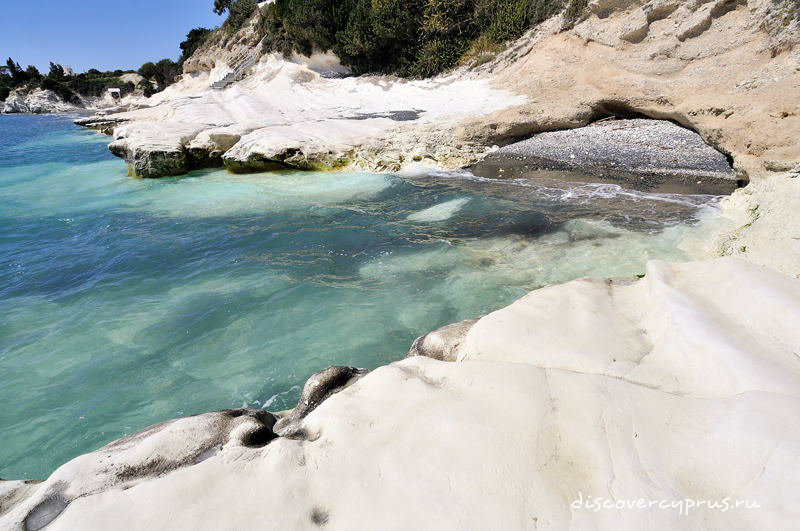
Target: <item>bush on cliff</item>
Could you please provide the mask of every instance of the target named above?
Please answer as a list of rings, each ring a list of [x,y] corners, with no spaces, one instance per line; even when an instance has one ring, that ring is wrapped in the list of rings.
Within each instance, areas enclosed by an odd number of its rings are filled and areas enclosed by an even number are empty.
[[[166,58],[155,63],[151,62],[144,63],[138,70],[138,74],[149,81],[155,82],[157,86],[156,92],[161,91],[173,83],[182,70],[181,64],[170,59]]]
[[[486,56],[485,50],[498,50],[506,42],[519,37],[528,29],[564,9],[568,19],[576,19],[586,6],[586,0],[277,0],[261,9],[259,31],[265,37],[265,50],[288,54],[294,51],[309,54],[316,50],[333,50],[356,74],[371,73],[392,73],[405,76],[422,77],[437,74],[462,62],[467,54]],[[248,0],[215,0],[215,9],[226,6],[232,16],[235,6]]]
[[[212,31],[206,28],[199,27],[201,28],[195,28],[189,31],[184,41],[180,43],[181,54],[178,63],[181,65],[204,43]]]
[[[222,27],[228,34],[232,34],[242,27],[258,8],[258,4],[257,0],[214,0],[214,12],[221,15],[227,11],[229,15]]]

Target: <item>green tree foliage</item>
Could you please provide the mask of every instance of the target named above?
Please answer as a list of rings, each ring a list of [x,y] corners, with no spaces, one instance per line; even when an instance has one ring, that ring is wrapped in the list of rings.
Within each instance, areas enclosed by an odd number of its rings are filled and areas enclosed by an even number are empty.
[[[215,0],[215,7],[214,11],[221,15],[226,9],[229,15],[222,27],[228,34],[232,34],[242,27],[258,8],[258,0]],[[222,11],[217,12],[217,6],[218,2],[222,8],[223,7]]]
[[[214,0],[214,6],[213,10],[215,14],[221,15],[230,9],[234,1],[235,0]]]
[[[178,63],[182,65],[205,41],[211,32],[209,29],[200,27],[192,29],[187,35],[185,40],[180,43],[181,54]]]
[[[29,81],[34,82],[41,80],[42,76],[38,69],[34,65],[29,65],[26,69],[26,74]]]
[[[419,35],[421,30],[422,2],[411,2],[403,0],[358,0],[348,19],[343,31],[337,32],[332,48],[342,60],[358,73],[371,72],[395,72],[406,74],[411,72],[417,57],[419,45]],[[320,44],[316,48],[325,49]]]
[[[153,86],[151,82],[146,79],[139,82],[137,88],[142,91],[144,96],[148,98],[157,92]]]
[[[52,91],[59,95],[63,100],[73,103],[80,103],[80,96],[91,96],[96,97],[103,96],[108,88],[119,88],[123,95],[134,91],[136,87],[131,83],[124,83],[120,77],[125,73],[121,70],[110,72],[102,72],[93,68],[84,73],[73,76],[66,76],[63,67],[56,63],[50,63],[48,74],[43,76],[35,66],[31,65],[23,70],[17,62],[9,59],[0,74],[0,100],[6,99],[11,89],[22,87],[32,90],[38,88]]]
[[[157,87],[156,92],[163,90],[168,86],[174,82],[176,78],[182,71],[181,64],[170,59],[166,58],[155,63],[149,62],[145,63],[139,68],[138,73],[148,81],[156,82]]]
[[[62,82],[66,77],[64,69],[62,65],[50,62],[50,68],[49,73],[47,77],[55,81]]]
[[[32,77],[33,72],[38,73],[34,66],[27,69],[23,69],[18,62],[14,61],[12,58],[8,58],[4,67],[0,71],[0,101],[7,98],[11,90],[27,84]]]
[[[145,62],[138,70],[138,74],[145,78],[145,79],[150,80],[154,79],[156,74],[157,68],[153,62]]]
[[[406,76],[427,76],[439,73],[458,64],[474,49],[499,49],[503,43],[519,37],[528,29],[566,8],[571,20],[577,18],[586,6],[586,0],[276,0],[262,9],[260,33],[266,35],[265,46],[268,51],[311,53],[315,50],[332,50],[358,74],[371,72],[394,73]],[[234,0],[234,4],[245,0]]]
[[[564,18],[569,22],[575,22],[580,16],[584,11],[588,5],[588,0],[569,0],[567,4],[566,8],[564,12]]]

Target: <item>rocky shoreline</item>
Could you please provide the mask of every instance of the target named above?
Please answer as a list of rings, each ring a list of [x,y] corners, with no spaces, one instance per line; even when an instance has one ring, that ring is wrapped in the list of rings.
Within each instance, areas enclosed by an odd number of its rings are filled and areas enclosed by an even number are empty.
[[[737,178],[725,156],[704,143],[699,135],[667,121],[638,119],[628,120],[604,120],[582,128],[537,134],[530,139],[508,145],[488,155],[485,159],[469,168],[471,172],[481,177],[498,178],[522,177],[538,170],[555,170],[575,172],[607,180],[620,182],[635,189],[650,190],[666,186],[689,193],[728,194],[747,183]]]
[[[250,81],[217,94],[199,89],[209,76],[201,73],[156,99],[150,107],[80,121],[113,135],[112,152],[126,160],[135,176],[177,175],[203,165],[224,165],[233,171],[259,171],[277,166],[304,169],[352,167],[393,171],[417,162],[451,169],[481,162],[486,172],[521,174],[541,168],[594,170],[600,175],[652,187],[677,178],[712,193],[726,193],[750,180],[723,203],[735,230],[713,236],[712,260],[679,264],[650,262],[642,279],[581,279],[536,290],[503,310],[429,333],[413,343],[408,358],[367,373],[352,367],[329,368],[308,380],[296,409],[284,413],[240,408],[160,423],[67,463],[42,483],[0,482],[0,528],[18,530],[115,529],[123,518],[127,529],[225,528],[342,529],[592,528],[659,529],[792,528],[800,509],[793,495],[798,482],[800,387],[799,334],[794,317],[800,313],[800,226],[794,211],[800,202],[800,106],[788,96],[800,91],[799,53],[791,36],[776,36],[757,23],[769,2],[612,2],[592,0],[590,14],[565,33],[559,20],[528,36],[490,63],[447,80],[395,83],[388,80],[321,80],[302,66],[263,61]],[[616,502],[636,500],[755,501],[759,509],[716,510],[707,503],[679,513],[651,505],[631,511]],[[667,119],[682,125],[640,123],[626,143],[612,121],[569,132],[608,116]],[[642,158],[632,151],[638,132],[667,148]],[[607,510],[595,511],[575,502],[586,496],[615,501]],[[277,91],[288,84],[311,94],[300,109],[290,92]],[[415,121],[392,120],[389,112],[417,112]],[[276,79],[269,100],[257,91]],[[684,135],[696,130],[703,141]],[[369,117],[357,120],[354,107]]]
[[[0,524],[5,529],[108,529],[124,514],[126,529],[315,528],[509,528],[622,527],[694,529],[723,529],[739,521],[754,529],[790,526],[793,519],[790,499],[800,435],[791,422],[800,406],[800,366],[790,346],[800,343],[797,327],[783,325],[772,316],[800,312],[800,282],[741,260],[731,258],[685,264],[650,263],[642,280],[584,279],[538,290],[501,311],[432,333],[414,343],[408,359],[368,372],[349,367],[330,367],[308,380],[297,406],[287,413],[239,408],[160,423],[65,464],[43,483],[0,482]],[[701,500],[753,500],[760,510],[737,508],[724,512],[701,506],[685,513],[652,507],[631,513],[617,507],[602,513],[574,506],[582,494],[604,499]],[[449,510],[441,512],[437,494],[446,493]],[[563,322],[582,323],[562,334]],[[759,345],[757,356],[746,345]],[[368,492],[371,506],[362,505]]]

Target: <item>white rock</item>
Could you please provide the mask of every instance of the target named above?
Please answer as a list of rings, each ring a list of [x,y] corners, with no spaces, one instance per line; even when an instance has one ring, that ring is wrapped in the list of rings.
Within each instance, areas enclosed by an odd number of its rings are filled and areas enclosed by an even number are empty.
[[[287,152],[303,152],[297,167],[305,167],[305,162],[323,160],[332,164],[359,149],[381,152],[376,164],[400,163],[399,158],[411,162],[404,154],[419,150],[421,128],[448,132],[459,120],[468,116],[484,114],[526,101],[525,97],[492,88],[487,80],[440,78],[431,80],[405,81],[387,77],[369,77],[329,79],[319,74],[345,73],[336,57],[329,54],[316,54],[309,58],[296,57],[289,62],[276,54],[264,58],[246,79],[222,91],[209,90],[210,82],[225,75],[227,67],[223,65],[208,73],[186,75],[181,81],[146,100],[149,107],[106,117],[134,123],[172,122],[195,128],[199,132],[209,130],[209,134],[199,137],[192,150],[211,144],[216,151],[219,146],[209,140],[211,135],[234,124],[246,130],[241,139],[224,157],[229,167],[240,171],[262,169],[262,161],[291,158],[281,155]],[[144,152],[150,145],[162,143],[166,130],[154,127],[128,139],[126,152]],[[406,131],[403,126],[413,121],[415,127]],[[171,145],[182,143],[176,138],[172,138]]]
[[[47,530],[74,529],[152,529],[528,529],[755,529],[792,528],[800,513],[795,493],[800,485],[800,429],[796,421],[800,408],[800,331],[793,316],[800,315],[800,281],[734,258],[684,264],[649,263],[646,277],[638,282],[588,279],[539,290],[472,325],[458,350],[460,362],[448,363],[417,356],[376,370],[322,403],[305,418],[294,438],[279,437],[260,449],[243,445],[235,424],[211,429],[223,443],[218,452],[196,464],[184,460],[204,445],[209,432],[206,416],[190,418],[148,431],[124,452],[97,451],[67,464],[0,519],[0,527],[18,530],[34,508],[54,519]],[[155,454],[184,465],[161,475],[129,475],[95,471],[135,467]],[[705,506],[664,509],[650,503],[686,503],[747,501],[761,508],[731,507],[724,511]],[[645,503],[643,508],[594,509],[589,497],[624,503]]]
[[[37,114],[54,113],[69,113],[81,109],[81,107],[65,102],[55,92],[48,90],[36,89],[32,91],[18,89],[11,92],[4,102],[2,113],[6,114],[17,113],[33,113]]]

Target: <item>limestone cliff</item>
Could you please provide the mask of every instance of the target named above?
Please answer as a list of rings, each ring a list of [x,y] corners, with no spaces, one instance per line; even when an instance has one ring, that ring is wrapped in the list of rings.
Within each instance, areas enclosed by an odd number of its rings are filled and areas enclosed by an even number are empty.
[[[3,103],[1,110],[3,114],[24,113],[44,114],[49,113],[65,113],[83,109],[83,105],[78,105],[66,102],[53,91],[40,89],[29,90],[25,88],[20,88],[12,91]]]

